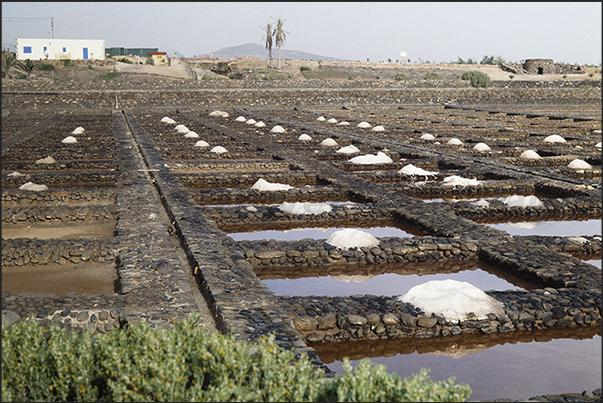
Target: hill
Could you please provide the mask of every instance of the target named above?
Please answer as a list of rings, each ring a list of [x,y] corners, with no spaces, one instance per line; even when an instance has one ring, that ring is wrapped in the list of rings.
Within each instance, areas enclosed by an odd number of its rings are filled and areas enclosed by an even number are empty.
[[[248,43],[246,44],[223,48],[212,52],[201,55],[197,55],[197,57],[208,57],[214,59],[234,59],[237,57],[256,57],[262,59],[268,59],[268,50],[263,46],[252,43]],[[338,62],[345,61],[347,60],[326,56],[320,55],[294,50],[281,49],[281,59],[300,60],[318,60]],[[271,54],[275,60],[278,56],[278,50],[274,47]]]

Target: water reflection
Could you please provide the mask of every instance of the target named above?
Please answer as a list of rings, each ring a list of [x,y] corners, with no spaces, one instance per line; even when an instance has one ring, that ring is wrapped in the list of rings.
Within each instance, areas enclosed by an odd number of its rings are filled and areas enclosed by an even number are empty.
[[[284,230],[263,230],[251,232],[246,232],[230,233],[227,235],[236,241],[251,240],[263,240],[274,239],[280,241],[298,241],[305,238],[316,239],[326,239],[335,232],[344,229],[342,226],[335,228],[295,228]],[[385,226],[387,227],[353,228],[368,233],[376,237],[412,237],[413,235],[401,229],[395,227]]]
[[[540,235],[543,236],[590,236],[601,235],[601,229],[602,219],[585,219],[587,220],[559,221],[531,221],[484,224],[493,228],[505,231],[511,235],[522,236]]]
[[[407,377],[423,368],[430,368],[430,378],[435,381],[443,381],[454,375],[457,383],[468,383],[473,391],[469,399],[473,401],[490,401],[494,399],[523,399],[544,394],[576,393],[601,387],[601,326],[586,326],[577,328],[535,330],[526,332],[497,333],[489,335],[463,335],[430,339],[410,339],[406,338],[329,343],[314,343],[310,344],[329,368],[338,373],[342,373],[342,359],[349,356],[354,368],[361,359],[367,358],[374,363],[385,365],[391,373],[396,373],[403,377]]]

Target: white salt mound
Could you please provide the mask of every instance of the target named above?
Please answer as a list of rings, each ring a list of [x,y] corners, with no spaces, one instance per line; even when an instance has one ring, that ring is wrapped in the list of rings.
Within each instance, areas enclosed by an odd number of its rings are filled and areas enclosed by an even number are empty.
[[[83,133],[85,130],[84,128],[80,126],[73,130],[71,134],[74,134],[75,135]]]
[[[184,125],[181,124],[176,126],[173,129],[179,133],[184,134],[189,132],[191,130]]]
[[[371,247],[379,245],[380,241],[372,235],[362,231],[354,229],[345,229],[334,232],[326,241],[326,243],[341,249],[347,249],[355,247],[358,248],[365,247]]]
[[[457,138],[453,138],[449,140],[447,144],[450,145],[462,145],[463,143],[462,141]]]
[[[526,159],[539,159],[541,158],[539,154],[532,150],[525,150],[519,157],[519,158]]]
[[[356,153],[360,151],[358,148],[353,145],[348,145],[350,146],[343,147],[338,150],[337,149],[337,153],[350,154]]]
[[[244,123],[249,124],[255,124],[258,122],[253,119],[249,119]]]
[[[443,316],[446,320],[454,322],[469,319],[475,319],[480,320],[487,319],[487,315],[490,313],[500,316],[504,314],[504,305],[478,288],[466,282],[462,282],[450,280],[431,281],[415,286],[399,298],[402,302],[413,304],[413,306],[422,310],[428,315],[433,314]],[[471,318],[467,316],[472,312],[477,318]]]
[[[482,142],[478,143],[473,147],[474,150],[479,151],[490,151],[491,149],[488,145]]]
[[[26,176],[26,174],[22,174],[16,171],[14,171],[6,176],[11,177],[17,177]]]
[[[424,140],[433,140],[435,139],[435,135],[434,137],[433,135],[429,133],[426,133],[419,137]]]
[[[49,164],[56,163],[56,160],[51,156],[49,156],[42,159],[37,160],[36,163],[37,164]]]
[[[267,125],[263,122],[261,121],[259,122],[258,122],[253,126],[258,127],[264,127]]]
[[[326,121],[326,118],[323,116],[318,117],[316,120],[319,121]]]
[[[371,130],[375,132],[381,132],[385,131],[384,127],[380,125],[373,127]]]
[[[324,212],[329,212],[332,210],[332,206],[328,204],[324,203],[297,202],[293,203],[283,202],[279,207],[279,209],[285,212],[292,214],[320,214]]]
[[[423,169],[419,167],[417,167],[412,164],[408,164],[399,170],[398,173],[411,176],[417,175],[426,176],[437,175],[438,173],[439,172],[433,171],[428,171]]]
[[[339,126],[346,126],[350,125],[350,123],[346,121],[343,121],[336,124]]]
[[[487,200],[482,199],[471,203],[473,205],[477,207],[482,207],[487,208],[491,205],[490,204]]]
[[[600,135],[602,134],[602,130],[600,129],[594,129],[592,132],[592,134],[598,135],[596,134]]]
[[[176,121],[166,116],[161,119],[161,122],[168,124],[175,124],[176,122]]]
[[[196,132],[192,131],[187,132],[184,136],[184,137],[191,138],[198,138],[199,136]]]
[[[512,206],[518,206],[522,207],[533,206],[542,206],[543,204],[541,200],[535,196],[532,195],[530,196],[513,195],[513,196],[506,197],[503,201],[503,203]]]
[[[269,191],[288,190],[294,187],[286,184],[272,183],[271,183],[261,178],[252,186],[252,189],[256,189],[260,191]]]
[[[285,130],[282,126],[278,125],[275,125],[270,131],[270,132],[275,133],[281,133],[285,132]]]
[[[327,124],[328,123],[334,124],[338,122],[337,121],[335,118],[331,118],[327,120]]]
[[[323,146],[337,146],[338,144],[335,140],[329,137],[329,138],[324,139],[320,144]]]
[[[198,140],[194,145],[194,147],[209,147],[209,143],[203,140]]]
[[[229,117],[230,115],[226,112],[218,110],[216,110],[209,113],[209,116],[218,117]]]
[[[77,139],[76,138],[72,136],[68,136],[62,140],[62,143],[68,144],[69,143],[77,143]]]
[[[474,186],[479,184],[483,182],[476,179],[469,179],[454,175],[451,176],[446,178],[443,181],[444,186],[464,186],[462,187],[469,186]]]
[[[235,121],[240,122],[244,122],[248,119],[244,118],[246,117],[240,116],[236,118]]]
[[[27,182],[19,187],[20,190],[37,191],[43,191],[48,190],[48,186],[44,185],[35,184],[31,182]]]
[[[369,128],[373,127],[367,122],[363,121],[359,123],[356,126],[356,127],[361,128]]]
[[[215,146],[209,151],[211,152],[219,154],[228,152],[229,151],[225,148],[221,146]]]
[[[573,159],[567,166],[568,168],[575,169],[592,169],[591,165],[585,161],[581,159]]]
[[[298,140],[303,141],[308,141],[312,140],[312,137],[307,134],[301,134],[298,138]]]
[[[389,164],[394,162],[390,157],[383,153],[384,152],[379,151],[376,155],[371,155],[371,154],[355,157],[348,161],[355,164]]]
[[[596,144],[596,147],[601,148],[602,148],[602,142],[600,142]]]
[[[558,135],[550,135],[544,139],[544,142],[551,143],[565,143],[566,141],[564,138]]]

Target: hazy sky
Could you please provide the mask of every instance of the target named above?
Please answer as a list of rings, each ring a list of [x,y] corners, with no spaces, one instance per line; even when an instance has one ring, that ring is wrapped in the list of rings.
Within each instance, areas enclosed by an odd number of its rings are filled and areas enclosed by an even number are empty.
[[[394,61],[400,58],[400,51],[405,51],[411,61],[447,62],[471,58],[481,60],[484,55],[500,56],[509,62],[532,58],[550,58],[557,62],[600,65],[601,61],[602,35],[602,2],[500,2],[478,3],[438,2],[417,3],[395,2],[318,2],[141,2],[2,2],[2,46],[14,48],[15,38],[51,38],[50,20],[33,21],[22,18],[54,17],[54,38],[73,39],[104,39],[106,47],[155,47],[173,56],[176,51],[188,57],[209,53],[226,47],[252,43],[264,46],[263,29],[272,17],[285,19],[284,27],[288,34],[283,48],[349,60]]]

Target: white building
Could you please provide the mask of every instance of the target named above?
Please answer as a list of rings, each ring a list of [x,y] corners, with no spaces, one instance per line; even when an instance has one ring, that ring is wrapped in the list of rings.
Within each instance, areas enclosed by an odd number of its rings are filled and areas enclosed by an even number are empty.
[[[36,39],[18,38],[15,43],[16,57],[19,60],[31,59],[29,60],[41,60],[45,59],[54,60],[66,59],[77,60],[105,60],[105,40],[71,39]]]

